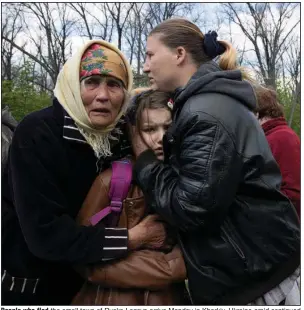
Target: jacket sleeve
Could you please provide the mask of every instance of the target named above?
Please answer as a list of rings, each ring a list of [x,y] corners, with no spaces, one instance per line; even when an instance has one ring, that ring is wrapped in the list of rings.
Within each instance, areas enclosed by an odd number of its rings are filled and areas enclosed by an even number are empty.
[[[166,254],[159,251],[145,250],[135,251],[131,253],[125,258],[117,261],[100,264],[96,264],[83,266],[75,266],[76,270],[85,278],[91,282],[103,285],[107,287],[130,288],[135,288],[158,289],[169,285],[174,282],[183,281],[186,277],[186,269],[181,251],[177,245],[170,253]],[[100,174],[95,180],[91,187],[89,192],[77,217],[77,222],[82,225],[90,226],[89,218],[97,212],[109,204],[108,192],[111,175],[111,168]]]
[[[273,155],[279,166],[282,177],[281,191],[289,198],[296,208],[300,217],[300,142],[297,136],[288,131],[281,131],[275,132],[267,137]]]
[[[151,290],[161,289],[175,282],[183,282],[186,278],[186,270],[182,254],[179,247],[175,246],[171,252],[167,254],[158,251],[144,250],[132,252],[125,258],[121,260],[105,264],[93,266],[87,275],[87,279],[91,282],[108,287],[127,288],[143,288]]]
[[[28,117],[20,123],[15,132],[10,151],[9,163],[10,187],[13,193],[14,203],[23,234],[29,249],[34,255],[45,260],[85,264],[101,261],[108,258],[117,258],[125,255],[127,251],[128,233],[126,229],[114,230],[107,230],[100,226],[92,227],[79,226],[74,219],[67,214],[68,206],[62,187],[62,181],[58,176],[62,168],[61,160],[65,158],[62,142],[43,121]],[[115,244],[107,237],[115,235],[118,242]]]
[[[171,147],[175,148],[174,154],[169,158],[169,164],[160,162],[151,150],[147,150],[140,155],[135,164],[134,171],[135,178],[142,189],[149,205],[153,209],[173,226],[185,231],[194,231],[199,228],[211,229],[216,226],[217,221],[221,222],[227,213],[229,207],[234,199],[241,176],[242,162],[232,138],[220,121],[213,116],[199,111],[193,113],[185,106],[175,125],[178,136],[172,137]]]

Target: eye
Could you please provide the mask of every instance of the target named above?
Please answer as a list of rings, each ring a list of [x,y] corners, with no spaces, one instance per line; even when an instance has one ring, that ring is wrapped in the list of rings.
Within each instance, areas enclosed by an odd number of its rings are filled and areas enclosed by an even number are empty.
[[[156,129],[153,127],[147,127],[143,129],[144,132],[151,133],[155,131]]]
[[[150,53],[152,52],[147,52],[146,54],[146,58],[151,59],[151,57],[155,54]]]
[[[85,86],[94,87],[96,87],[100,85],[100,78],[96,77],[91,77],[87,78],[84,82]]]
[[[120,88],[122,87],[120,82],[115,80],[111,80],[113,79],[107,81],[107,83],[108,87],[115,88]]]

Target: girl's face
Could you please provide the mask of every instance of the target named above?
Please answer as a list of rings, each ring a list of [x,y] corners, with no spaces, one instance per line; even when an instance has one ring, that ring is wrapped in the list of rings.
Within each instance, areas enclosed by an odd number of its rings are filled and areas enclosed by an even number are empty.
[[[164,108],[160,108],[156,109],[144,109],[141,116],[140,133],[144,143],[155,152],[156,155],[159,160],[164,160],[163,145],[163,137],[171,123],[172,119],[171,113],[168,109]]]

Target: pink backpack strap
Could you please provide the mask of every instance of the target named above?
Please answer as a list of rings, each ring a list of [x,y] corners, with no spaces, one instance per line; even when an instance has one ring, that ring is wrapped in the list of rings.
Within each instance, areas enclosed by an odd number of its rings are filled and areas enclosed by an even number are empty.
[[[129,189],[132,179],[132,165],[129,159],[123,159],[125,160],[114,161],[112,164],[112,174],[109,193],[109,197],[111,201],[109,206],[108,206],[97,213],[90,218],[90,221],[93,226],[97,224],[101,220],[110,214],[114,212],[115,218],[120,214],[122,210],[123,200],[127,197]]]

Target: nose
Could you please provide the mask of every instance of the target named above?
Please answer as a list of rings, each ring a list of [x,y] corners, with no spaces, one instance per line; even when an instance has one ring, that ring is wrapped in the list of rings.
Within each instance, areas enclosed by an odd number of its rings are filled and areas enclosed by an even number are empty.
[[[147,60],[146,58],[143,68],[143,72],[145,73],[149,73],[150,71],[149,66],[147,62]]]
[[[106,83],[104,82],[102,82],[99,86],[97,90],[96,96],[96,100],[103,102],[108,101],[110,99],[108,87]]]
[[[162,128],[160,128],[156,133],[155,142],[157,145],[162,146],[163,144],[163,139],[165,132],[166,131]]]

